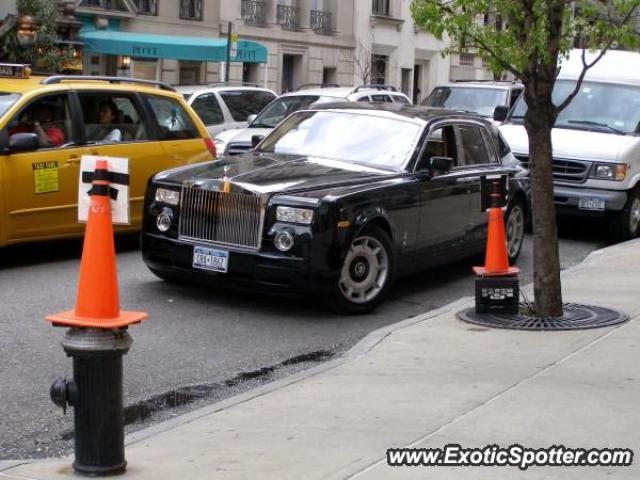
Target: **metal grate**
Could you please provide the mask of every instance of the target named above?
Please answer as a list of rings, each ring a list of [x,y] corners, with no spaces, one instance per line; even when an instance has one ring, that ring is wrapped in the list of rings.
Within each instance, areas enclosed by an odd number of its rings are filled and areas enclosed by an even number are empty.
[[[509,314],[491,313],[477,313],[474,307],[459,312],[455,315],[463,321],[486,327],[507,329],[544,331],[559,330],[576,330],[607,327],[628,321],[630,317],[623,313],[606,308],[597,306],[567,303],[563,305],[563,317],[537,317],[524,313]],[[521,312],[526,312],[529,307],[525,304],[520,304]]]
[[[587,178],[592,164],[589,162],[579,160],[563,159],[553,158],[553,174],[554,180],[576,183],[583,183]],[[516,158],[522,163],[525,168],[529,169],[529,157],[524,155],[516,155]]]
[[[261,241],[261,206],[259,197],[251,194],[226,193],[187,186],[183,186],[181,198],[181,210],[179,224],[179,236],[183,239],[211,242],[240,247],[259,248]]]

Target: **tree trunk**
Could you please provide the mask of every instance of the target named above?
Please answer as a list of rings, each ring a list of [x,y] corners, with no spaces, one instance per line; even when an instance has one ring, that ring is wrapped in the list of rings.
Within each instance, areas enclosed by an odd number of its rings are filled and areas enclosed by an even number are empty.
[[[551,130],[555,121],[555,115],[550,106],[552,84],[545,93],[539,96],[527,95],[528,108],[524,121],[529,141],[530,168],[532,185],[532,200],[534,251],[534,296],[535,314],[540,317],[558,317],[563,315],[557,228],[553,189],[553,174]],[[547,92],[549,99],[545,99]]]

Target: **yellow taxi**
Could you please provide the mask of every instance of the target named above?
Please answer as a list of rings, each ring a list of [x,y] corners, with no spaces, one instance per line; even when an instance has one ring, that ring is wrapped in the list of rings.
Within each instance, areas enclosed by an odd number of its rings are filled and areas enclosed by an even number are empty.
[[[55,76],[31,76],[27,65],[0,64],[0,246],[16,243],[81,235],[85,227],[78,222],[77,203],[81,156],[90,155],[128,158],[131,226],[117,227],[121,230],[139,230],[146,183],[150,176],[159,171],[186,164],[215,159],[215,147],[200,119],[173,88],[163,83],[114,77]]]

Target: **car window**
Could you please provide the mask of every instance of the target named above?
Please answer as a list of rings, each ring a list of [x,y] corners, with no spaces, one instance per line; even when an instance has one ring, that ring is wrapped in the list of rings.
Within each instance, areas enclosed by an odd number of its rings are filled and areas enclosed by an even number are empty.
[[[459,166],[456,141],[454,128],[451,124],[432,130],[427,137],[427,142],[417,169],[426,167],[428,160],[432,157],[447,157],[453,159],[453,166]]]
[[[80,92],[79,97],[82,106],[86,141],[90,143],[116,143],[148,140],[147,131],[139,108],[135,103],[131,95],[125,95],[108,92]]]
[[[0,115],[4,114],[8,109],[12,107],[15,102],[20,98],[20,94],[4,92],[0,92]]]
[[[18,133],[35,133],[38,137],[39,149],[60,147],[74,142],[72,125],[67,94],[60,94],[39,97],[32,101],[8,122],[8,133],[9,137]]]
[[[273,128],[285,118],[292,113],[299,110],[308,108],[313,104],[320,101],[321,97],[314,95],[293,95],[291,96],[284,96],[277,99],[270,103],[263,111],[259,113],[256,119],[252,122],[251,127],[258,128]]]
[[[227,106],[232,116],[235,121],[247,121],[247,117],[258,113],[273,100],[277,97],[270,92],[255,90],[230,90],[218,92],[220,96]]]
[[[209,93],[207,94],[202,94],[195,98],[191,104],[191,106],[201,119],[206,126],[224,123],[224,116],[218,101],[213,93]]]
[[[510,99],[508,107],[512,108],[521,94],[522,93],[522,89],[513,89],[510,95]]]
[[[507,90],[503,88],[476,88],[468,86],[453,86],[451,87],[436,87],[426,99],[422,103],[421,105],[473,112],[474,112],[486,117],[492,117],[496,105],[505,105],[508,100],[507,95]]]
[[[363,96],[357,99],[358,102],[365,102],[367,103],[371,101],[369,96]]]
[[[462,161],[461,165],[464,166],[477,165],[490,163],[490,157],[483,139],[481,128],[476,126],[462,124],[458,126],[463,153],[461,160]]]
[[[410,104],[410,101],[405,97],[401,95],[392,95],[393,101],[397,103],[406,104]]]
[[[155,116],[159,132],[159,140],[175,140],[199,138],[198,132],[190,117],[180,104],[175,99],[148,95],[148,98],[150,106]]]
[[[385,94],[374,94],[372,95],[371,96],[371,100],[374,102],[384,102],[391,103],[392,101],[389,95]]]

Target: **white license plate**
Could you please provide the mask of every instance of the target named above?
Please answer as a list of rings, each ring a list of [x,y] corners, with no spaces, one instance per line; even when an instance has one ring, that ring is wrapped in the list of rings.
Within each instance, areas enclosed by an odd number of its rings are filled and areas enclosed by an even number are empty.
[[[193,267],[195,268],[223,273],[227,273],[228,266],[229,252],[221,250],[195,246],[193,252]]]
[[[579,209],[586,210],[590,210],[603,211],[605,208],[605,199],[597,197],[584,197],[579,199]]]

